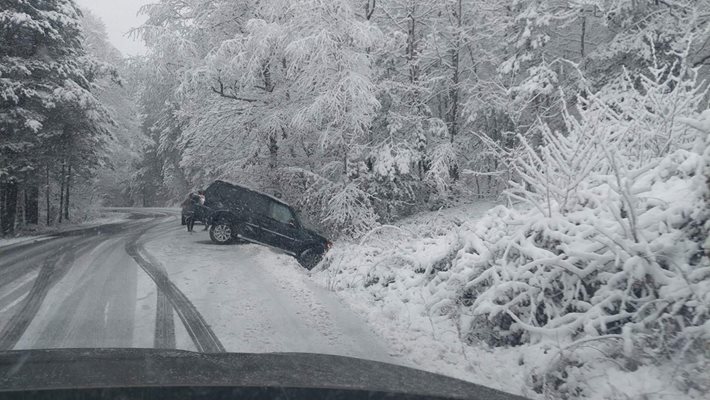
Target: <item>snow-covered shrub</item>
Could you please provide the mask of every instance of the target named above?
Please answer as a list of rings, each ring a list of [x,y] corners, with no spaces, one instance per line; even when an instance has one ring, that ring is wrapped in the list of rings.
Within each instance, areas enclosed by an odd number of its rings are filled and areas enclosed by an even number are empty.
[[[323,222],[342,234],[358,236],[375,226],[377,218],[370,203],[370,196],[359,188],[355,183],[348,183],[344,185],[335,185],[335,192],[332,197],[327,201],[327,205],[324,215]]]
[[[710,110],[698,117],[696,112],[704,95],[695,79],[696,71],[681,68],[681,76],[671,73],[680,69],[673,65],[661,73],[655,68],[647,77],[636,77],[643,85],[623,85],[626,95],[616,98],[604,92],[604,102],[597,95],[581,102],[576,116],[565,115],[568,132],[553,131],[541,124],[542,147],[535,149],[521,136],[524,150],[513,166],[519,177],[509,193],[521,205],[518,210],[499,207],[476,225],[450,271],[431,283],[448,293],[455,290],[459,296],[448,301],[462,303],[467,309],[464,331],[473,339],[482,339],[494,346],[553,342],[565,348],[574,348],[578,342],[609,341],[630,368],[653,361],[682,360],[689,366],[707,365],[710,336],[710,262],[706,251],[709,213],[707,180]],[[572,356],[560,358],[540,379],[578,367]],[[546,383],[538,389],[561,391],[560,385]],[[578,387],[564,387],[568,396],[579,396]],[[695,380],[690,377],[682,384]]]
[[[365,191],[359,186],[361,182],[357,179],[346,182],[333,182],[320,175],[301,168],[284,168],[281,183],[282,187],[286,188],[285,194],[287,200],[294,200],[293,203],[308,220],[318,224],[320,228],[333,238],[340,237],[359,237],[377,225],[378,217],[373,208],[371,194]]]
[[[356,243],[338,243],[321,266],[320,274],[330,289],[346,291],[359,302],[368,302],[370,319],[389,318],[393,325],[413,330],[412,337],[429,333],[437,346],[448,346],[443,357],[453,360],[456,346],[465,354],[481,347],[508,360],[511,354],[521,352],[514,374],[528,374],[527,386],[538,393],[559,397],[625,398],[644,394],[643,390],[658,390],[700,399],[710,388],[706,371],[710,362],[710,243],[707,238],[710,225],[710,110],[699,115],[705,94],[693,70],[672,66],[660,74],[656,68],[643,78],[626,75],[626,79],[644,82],[638,85],[618,85],[628,95],[616,96],[612,86],[579,100],[576,110],[566,108],[564,132],[555,131],[541,123],[537,129],[543,145],[535,149],[525,137],[518,137],[522,148],[512,167],[517,177],[508,194],[516,207],[495,206],[480,221],[469,215],[453,223],[441,224],[434,220],[380,227]],[[649,379],[654,382],[628,386],[623,379]]]

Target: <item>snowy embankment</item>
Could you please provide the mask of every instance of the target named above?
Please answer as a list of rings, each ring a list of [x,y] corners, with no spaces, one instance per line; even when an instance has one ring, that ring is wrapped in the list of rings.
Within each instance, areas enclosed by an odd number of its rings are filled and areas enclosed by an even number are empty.
[[[338,292],[388,340],[419,367],[535,398],[644,399],[707,399],[710,392],[710,221],[708,177],[710,172],[710,133],[691,120],[683,121],[702,132],[686,132],[689,145],[642,163],[614,149],[615,140],[584,125],[568,136],[543,131],[546,144],[539,152],[527,146],[515,166],[523,181],[509,193],[520,202],[518,208],[494,207],[483,216],[479,207],[466,210],[461,217],[443,218],[436,213],[375,230],[356,242],[338,242],[314,275],[323,285]],[[582,123],[598,122],[595,116],[586,116]],[[710,111],[702,115],[710,124]]]
[[[510,335],[493,321],[475,322],[477,311],[472,309],[473,299],[466,299],[464,277],[475,272],[469,258],[475,257],[475,247],[486,241],[495,242],[495,229],[504,227],[502,220],[512,212],[501,206],[495,207],[484,216],[491,203],[483,203],[455,209],[418,215],[394,226],[381,227],[357,242],[338,242],[314,277],[317,281],[329,289],[338,292],[348,305],[365,318],[376,331],[388,341],[391,348],[418,368],[444,374],[531,398],[546,398],[539,392],[558,397],[549,390],[543,390],[542,385],[556,385],[556,395],[576,397],[574,392],[592,399],[634,399],[646,395],[651,399],[702,399],[709,383],[703,361],[691,364],[680,359],[647,365],[627,358],[623,341],[605,343],[601,335],[591,335],[575,342],[553,336],[527,343],[508,346],[495,343]],[[498,290],[505,291],[505,286],[521,284],[512,276],[500,279]],[[541,380],[558,380],[552,384]]]
[[[0,238],[0,248],[16,244],[23,244],[32,242],[36,242],[48,239],[50,236],[43,236],[23,236],[11,238]]]
[[[365,318],[376,331],[387,340],[391,349],[399,355],[406,358],[417,368],[447,375],[517,394],[530,394],[525,385],[525,378],[528,368],[525,364],[526,353],[535,354],[528,349],[496,349],[483,345],[471,345],[467,343],[456,319],[435,310],[436,304],[445,299],[433,284],[432,277],[450,268],[463,244],[476,222],[495,204],[490,201],[411,217],[395,225],[380,227],[358,241],[350,242],[337,242],[313,277],[324,286],[339,293],[349,306]]]

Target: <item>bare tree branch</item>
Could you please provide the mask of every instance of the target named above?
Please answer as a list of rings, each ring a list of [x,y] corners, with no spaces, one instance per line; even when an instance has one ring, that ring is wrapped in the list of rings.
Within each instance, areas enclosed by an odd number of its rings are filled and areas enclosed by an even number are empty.
[[[211,90],[222,97],[234,100],[248,102],[252,103],[255,102],[259,102],[262,100],[256,99],[246,98],[226,93],[224,85],[220,78],[218,78],[217,81],[219,85],[219,88],[211,87]]]

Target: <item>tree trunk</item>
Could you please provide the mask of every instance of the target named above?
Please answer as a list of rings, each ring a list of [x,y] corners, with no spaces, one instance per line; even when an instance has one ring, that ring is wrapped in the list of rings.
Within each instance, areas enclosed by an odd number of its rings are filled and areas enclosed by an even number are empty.
[[[278,142],[277,135],[275,132],[269,135],[268,152],[269,150],[269,160],[268,165],[269,169],[268,173],[271,186],[275,188],[278,187],[278,183],[279,179],[277,172],[278,164],[278,155],[279,147]]]
[[[1,230],[2,234],[5,235],[13,234],[15,230],[16,215],[17,209],[17,204],[18,186],[16,181],[12,180],[3,184],[3,202],[2,206],[3,214],[1,218],[2,223]]]
[[[419,66],[414,61],[417,54],[416,29],[417,22],[414,15],[415,11],[415,6],[413,5],[411,10],[409,10],[408,19],[408,25],[407,48],[406,50],[407,60],[409,64],[409,74],[410,82],[414,83],[418,81],[419,73]]]
[[[5,190],[4,183],[0,181],[0,236],[4,235],[3,234],[3,230],[2,227],[5,214]]]
[[[374,13],[376,6],[376,0],[367,0],[367,2],[365,8],[365,19],[369,21]]]
[[[58,223],[62,224],[63,218],[64,196],[65,192],[66,166],[63,160],[60,178],[60,193],[58,219]]]
[[[585,51],[586,31],[586,17],[582,17],[581,35],[580,42],[580,50],[581,58],[585,58]]]
[[[69,164],[67,168],[66,188],[65,203],[64,214],[64,218],[67,222],[68,221],[70,220],[69,216],[70,198],[70,191],[71,185],[72,171],[71,164]]]
[[[25,225],[25,220],[26,216],[25,207],[27,199],[26,197],[26,193],[22,184],[18,184],[18,201],[16,215],[16,229],[21,227]]]
[[[52,221],[51,217],[50,190],[50,169],[49,164],[46,167],[45,185],[46,187],[45,195],[46,205],[46,225],[50,227]]]
[[[462,16],[463,9],[462,6],[462,0],[458,0],[457,10],[453,13],[456,19],[457,29],[455,36],[454,45],[455,47],[452,52],[452,83],[449,94],[451,101],[451,106],[448,118],[449,124],[450,139],[453,144],[453,142],[458,133],[458,120],[460,93],[459,87],[460,79],[460,62],[461,40]]]
[[[24,208],[25,214],[25,224],[32,224],[37,225],[39,222],[39,188],[35,181],[26,186],[24,191],[25,195],[25,204]]]
[[[278,152],[279,148],[278,144],[278,140],[275,133],[274,133],[269,136],[269,143],[268,147],[269,153],[269,167],[272,173],[275,171],[278,166]]]
[[[452,52],[452,80],[451,87],[449,91],[449,97],[451,100],[451,106],[449,110],[448,121],[450,140],[452,145],[458,133],[458,120],[460,96],[460,57],[462,40],[461,37],[461,31],[463,19],[462,12],[463,14],[462,0],[458,0],[457,9],[453,12],[456,19],[456,30],[454,42],[455,47]],[[458,164],[455,164],[449,167],[449,176],[456,182],[460,177]]]

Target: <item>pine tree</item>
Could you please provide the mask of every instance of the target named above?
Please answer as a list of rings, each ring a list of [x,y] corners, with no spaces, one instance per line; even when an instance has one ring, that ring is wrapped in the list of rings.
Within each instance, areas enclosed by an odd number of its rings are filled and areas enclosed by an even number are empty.
[[[90,92],[92,82],[100,71],[98,65],[86,55],[82,42],[83,38],[79,11],[73,0],[3,0],[0,5],[0,108],[0,189],[3,199],[1,203],[2,232],[6,234],[14,232],[17,215],[18,192],[26,195],[25,222],[37,224],[39,215],[38,192],[41,171],[56,174],[59,165],[62,171],[58,177],[64,201],[59,205],[65,219],[69,217],[69,201],[72,183],[77,174],[83,174],[100,162],[98,150],[110,119],[105,110]]]

